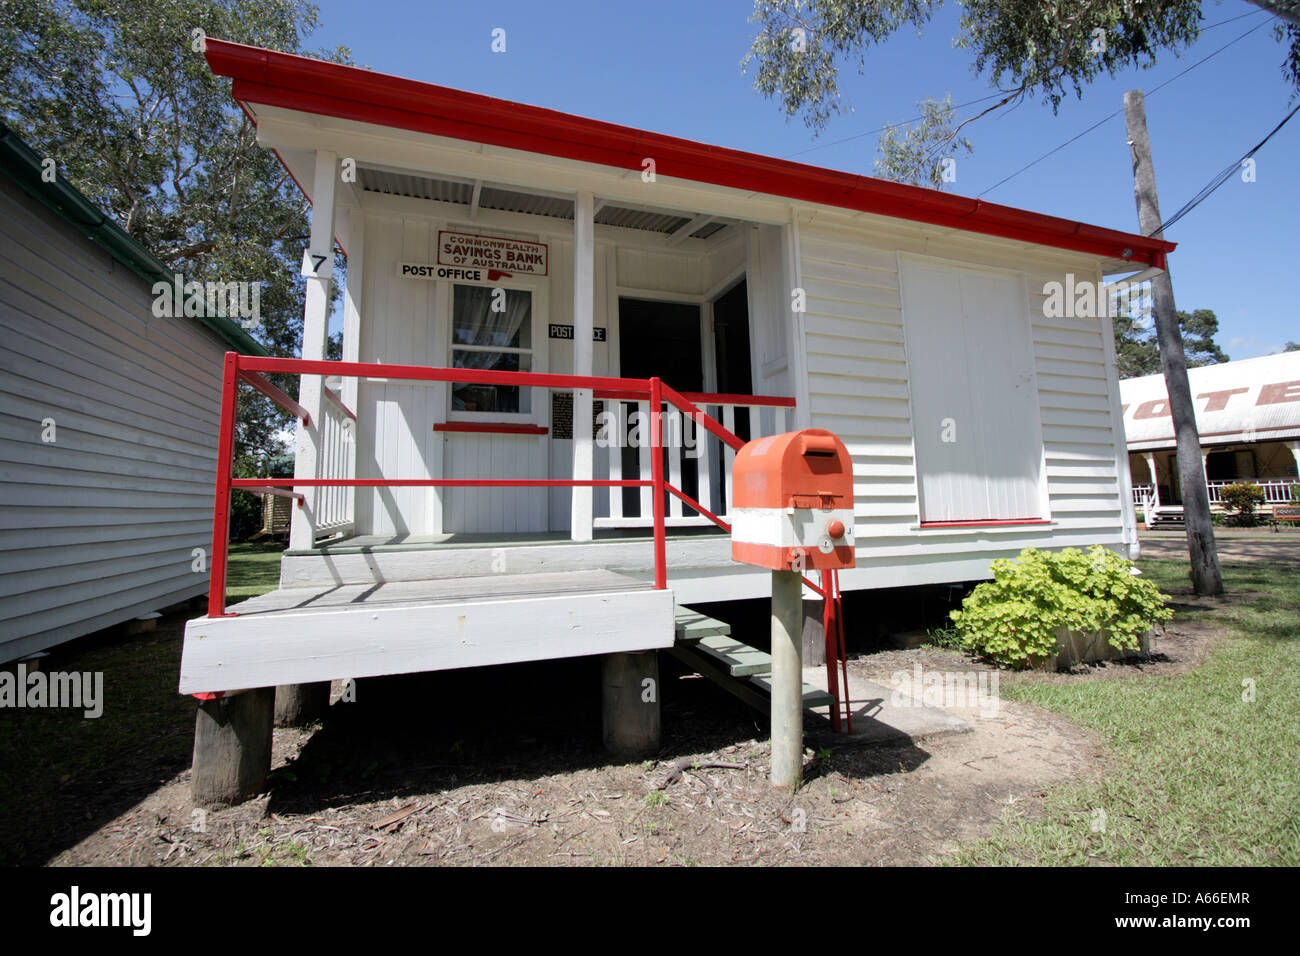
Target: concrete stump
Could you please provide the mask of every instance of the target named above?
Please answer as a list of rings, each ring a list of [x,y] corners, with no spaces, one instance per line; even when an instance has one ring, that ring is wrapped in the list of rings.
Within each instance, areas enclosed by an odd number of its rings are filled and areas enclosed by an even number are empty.
[[[197,711],[192,776],[192,796],[197,805],[237,804],[263,790],[271,763],[272,728],[275,705],[275,689],[270,687],[251,690],[214,700],[201,700]]]
[[[614,755],[625,758],[642,757],[658,752],[661,744],[660,689],[658,662],[658,652],[653,650],[639,653],[618,653],[605,655],[602,660],[602,725],[604,746]]]
[[[310,724],[322,718],[328,708],[331,689],[331,682],[317,682],[304,684],[282,685],[275,688],[275,700],[274,727],[298,727]]]

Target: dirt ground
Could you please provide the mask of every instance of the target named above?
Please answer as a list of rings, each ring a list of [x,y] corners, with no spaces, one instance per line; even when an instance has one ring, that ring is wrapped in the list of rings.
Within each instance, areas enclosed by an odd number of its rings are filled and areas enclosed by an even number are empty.
[[[1215,539],[1220,562],[1266,562],[1274,564],[1300,565],[1300,529],[1293,527],[1283,527],[1276,531],[1267,527],[1248,529],[1215,528]],[[1141,555],[1150,558],[1186,559],[1188,554],[1186,534],[1184,530],[1151,532],[1143,531],[1140,535]]]
[[[585,659],[358,682],[355,702],[335,701],[323,722],[305,730],[277,730],[269,793],[237,807],[203,811],[190,804],[187,768],[158,782],[158,765],[134,767],[120,757],[113,767],[61,782],[59,798],[19,823],[34,843],[29,861],[61,865],[816,865],[900,865],[938,862],[960,842],[985,835],[1010,805],[1038,802],[1054,784],[1106,770],[1098,742],[1068,722],[1033,706],[1001,700],[996,715],[977,708],[948,708],[972,722],[974,731],[911,743],[870,746],[848,742],[819,720],[806,726],[806,784],[795,796],[772,790],[766,779],[768,748],[763,717],[703,679],[684,673],[665,657],[662,671],[664,748],[654,761],[611,764],[599,741],[598,665]],[[1104,665],[1065,675],[1001,675],[1002,681],[1126,679],[1183,671],[1202,659],[1213,635],[1183,624],[1171,628],[1149,663]],[[859,655],[849,666],[862,676],[888,685],[896,671],[984,669],[957,652],[924,648]]]

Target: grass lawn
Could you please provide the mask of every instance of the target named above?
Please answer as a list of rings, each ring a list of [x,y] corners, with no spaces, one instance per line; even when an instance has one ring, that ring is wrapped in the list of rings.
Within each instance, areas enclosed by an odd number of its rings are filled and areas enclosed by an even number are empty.
[[[1180,676],[1065,683],[1026,683],[1002,688],[1006,697],[1036,703],[1096,732],[1108,745],[1113,764],[1103,778],[1052,792],[1041,812],[1010,811],[992,838],[965,846],[954,859],[963,864],[1240,865],[1300,865],[1300,572],[1263,563],[1224,565],[1222,575],[1231,600],[1214,608],[1178,608],[1178,620],[1204,620],[1225,632],[1201,667]],[[1140,567],[1165,593],[1188,594],[1187,563],[1182,561],[1144,560]]]
[[[278,544],[241,543],[230,545],[227,578],[227,599],[231,604],[274,590],[278,587],[283,546]]]

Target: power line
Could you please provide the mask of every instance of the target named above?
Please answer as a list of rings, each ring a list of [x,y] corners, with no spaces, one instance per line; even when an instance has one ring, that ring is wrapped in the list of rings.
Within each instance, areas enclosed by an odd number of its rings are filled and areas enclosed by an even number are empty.
[[[791,154],[787,154],[785,158],[792,158],[815,151],[828,148],[849,142],[924,119],[924,116],[916,116],[905,120],[893,123],[834,141],[817,145]],[[1004,96],[1004,94],[1000,92],[958,104],[953,108],[958,110]]]
[[[1300,109],[1300,103],[1272,129],[1268,135],[1245,154],[1218,174],[1189,201],[1168,220],[1163,222],[1152,235],[1161,234],[1198,205],[1222,185],[1249,159],[1273,137]]]
[[[784,158],[789,159],[824,149],[850,142],[891,129],[924,119],[924,115],[912,117],[898,122],[886,124],[883,126],[829,142],[815,145],[806,149],[784,155]],[[1266,11],[1257,9],[1237,16],[1208,25],[1202,28],[1200,32],[1204,32],[1214,28],[1228,24],[1244,18],[1257,15]],[[995,99],[1006,95],[1006,92],[999,92],[964,102],[956,105],[954,109],[959,110]],[[1160,86],[1163,86],[1187,72],[1185,69],[1184,71]],[[1189,70],[1200,64],[1198,63],[1187,69]],[[1157,87],[1151,92],[1153,93],[1161,87]],[[1021,104],[1017,103],[1014,108],[1018,107]]]
[[[976,198],[980,198],[1053,155],[1122,113],[1124,109],[1120,108],[1109,114],[1099,121],[1080,133],[1027,164],[978,194]],[[1191,65],[1155,87],[1147,95],[1152,95],[1206,62],[1275,19],[1270,19],[1251,28],[1200,60]],[[1263,11],[1253,11],[1240,16],[1252,16]],[[1213,25],[1218,26],[1233,21],[1229,20]]]

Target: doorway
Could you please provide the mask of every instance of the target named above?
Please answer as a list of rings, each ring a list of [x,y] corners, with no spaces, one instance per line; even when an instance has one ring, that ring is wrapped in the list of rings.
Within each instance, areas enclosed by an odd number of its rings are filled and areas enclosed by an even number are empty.
[[[752,395],[752,378],[747,289],[746,280],[742,280],[713,302],[713,340],[716,375],[716,393]],[[738,409],[736,417],[736,434],[747,441],[752,437],[748,409]]]
[[[658,377],[677,391],[704,391],[703,360],[700,305],[691,303],[667,302],[621,298],[619,302],[620,372],[621,377],[640,378]]]
[[[619,356],[621,377],[643,379],[657,376],[666,384],[680,392],[703,392],[705,384],[700,304],[619,298]],[[682,491],[694,497],[698,494],[698,474],[695,460],[684,456],[681,462]],[[640,451],[623,440],[621,453],[623,475],[637,475],[640,470]],[[623,488],[623,513],[645,519],[650,516],[640,514],[640,488]],[[682,423],[688,441],[694,440],[693,424]],[[628,422],[636,409],[636,403],[624,403]],[[663,453],[667,475],[669,451],[666,447]],[[648,439],[648,428],[642,428],[642,440]]]

